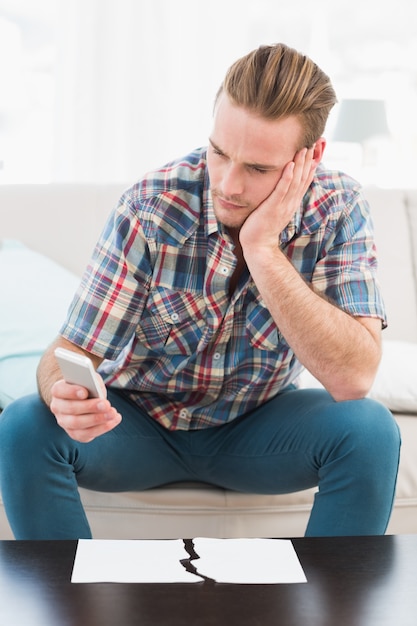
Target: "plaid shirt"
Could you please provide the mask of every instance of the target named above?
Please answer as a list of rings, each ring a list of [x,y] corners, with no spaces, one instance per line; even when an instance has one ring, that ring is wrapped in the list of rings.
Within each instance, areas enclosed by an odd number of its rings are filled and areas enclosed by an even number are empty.
[[[232,241],[214,216],[204,149],[200,149],[184,158],[146,176],[124,194],[109,218],[69,310],[61,335],[85,349],[106,359],[99,368],[107,385],[122,389],[146,412],[168,429],[198,429],[224,424],[264,403],[296,380],[302,368],[270,315],[248,271],[242,275],[233,295],[229,296],[229,282],[236,264]],[[281,248],[301,275],[345,311],[355,316],[379,317],[385,325],[385,315],[375,276],[376,262],[369,209],[356,182],[344,175],[319,168],[299,210],[281,236]]]

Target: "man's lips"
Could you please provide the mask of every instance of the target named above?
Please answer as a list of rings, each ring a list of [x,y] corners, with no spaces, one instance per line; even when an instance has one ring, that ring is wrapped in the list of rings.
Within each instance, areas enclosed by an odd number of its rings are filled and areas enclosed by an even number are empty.
[[[229,201],[219,196],[216,196],[219,203],[223,208],[228,209],[235,210],[242,209],[246,208],[246,205],[244,205]]]

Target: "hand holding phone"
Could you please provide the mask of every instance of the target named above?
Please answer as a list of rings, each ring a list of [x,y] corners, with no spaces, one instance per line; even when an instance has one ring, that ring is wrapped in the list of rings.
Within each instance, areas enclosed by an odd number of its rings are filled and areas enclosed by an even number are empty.
[[[106,398],[100,383],[92,362],[90,358],[86,356],[73,351],[62,348],[56,348],[54,353],[61,370],[64,379],[67,383],[79,385],[87,389],[91,398]]]

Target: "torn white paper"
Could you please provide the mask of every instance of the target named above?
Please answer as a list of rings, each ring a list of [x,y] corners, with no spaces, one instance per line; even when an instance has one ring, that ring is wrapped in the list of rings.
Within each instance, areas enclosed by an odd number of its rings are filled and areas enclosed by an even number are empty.
[[[172,540],[79,540],[77,548],[71,582],[76,583],[110,582],[131,583],[152,583],[201,582],[206,579],[221,583],[252,584],[303,583],[307,581],[296,553],[290,540],[281,539],[226,539],[198,538],[192,541]]]
[[[79,540],[76,553],[71,582],[76,583],[109,582],[132,583],[144,583],[201,582],[201,578],[186,571],[180,561],[188,557],[182,540]]]
[[[193,540],[195,552],[201,557],[192,561],[198,573],[222,583],[251,584],[296,583],[307,582],[305,575],[291,541],[283,539],[221,539],[197,538]]]

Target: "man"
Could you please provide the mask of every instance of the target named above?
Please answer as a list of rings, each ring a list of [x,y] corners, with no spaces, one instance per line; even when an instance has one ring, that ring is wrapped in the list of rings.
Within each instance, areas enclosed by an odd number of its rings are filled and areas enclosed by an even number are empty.
[[[326,171],[320,164],[326,144],[322,134],[336,96],[328,78],[310,59],[283,45],[263,46],[237,61],[229,70],[217,96],[209,146],[146,176],[125,193],[107,223],[58,337],[41,360],[38,373],[40,395],[21,399],[5,410],[0,426],[0,474],[4,503],[15,536],[22,539],[91,537],[90,530],[78,493],[77,485],[103,491],[140,490],[175,481],[197,480],[247,492],[280,493],[319,486],[306,535],[382,534],[386,530],[394,497],[400,442],[394,419],[385,407],[366,398],[378,367],[385,314],[375,276],[376,261],[368,208],[357,183],[343,174]],[[89,355],[106,383],[107,399],[88,399],[86,389],[63,381],[53,353],[56,345]],[[323,390],[298,389],[296,382],[303,365],[325,386]]]

